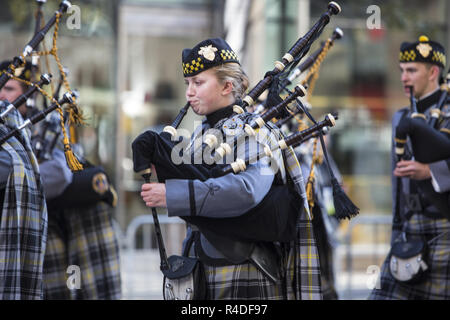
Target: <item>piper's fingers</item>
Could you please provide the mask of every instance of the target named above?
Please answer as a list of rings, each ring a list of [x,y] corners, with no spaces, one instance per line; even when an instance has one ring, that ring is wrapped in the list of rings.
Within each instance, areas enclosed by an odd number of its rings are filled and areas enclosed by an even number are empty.
[[[151,184],[149,183],[145,183],[147,184],[143,184],[141,188],[142,191],[147,191],[151,189]]]

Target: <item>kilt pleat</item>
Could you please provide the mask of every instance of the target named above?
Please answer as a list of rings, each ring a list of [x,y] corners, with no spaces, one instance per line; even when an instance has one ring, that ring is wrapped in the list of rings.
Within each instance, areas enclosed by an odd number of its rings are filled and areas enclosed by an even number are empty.
[[[65,239],[61,239],[61,227],[50,228],[49,233],[57,245],[48,246],[45,257],[44,276],[45,298],[50,299],[80,299],[87,300],[96,299],[107,300],[121,298],[121,285],[119,251],[118,242],[115,235],[111,213],[109,206],[101,202],[93,206],[81,209],[67,209],[62,212],[64,227],[66,231]],[[79,267],[80,273],[80,289],[68,289],[67,280],[72,273],[67,273],[69,266]]]
[[[220,267],[204,265],[205,270],[208,292],[207,298],[211,300],[281,300],[285,299],[285,295],[283,287],[282,280],[278,281],[274,283],[270,281],[254,266],[250,263],[244,263],[239,265],[223,266]]]
[[[12,169],[5,188],[0,224],[0,300],[17,300],[42,299],[43,295],[42,276],[43,263],[47,237],[47,208],[43,192],[37,160],[32,151],[30,140],[30,133],[28,129],[23,129],[15,136],[8,139],[1,147],[11,156]],[[4,118],[5,125],[0,126],[0,134],[4,135],[9,131],[6,127],[15,128],[24,123],[16,108]]]

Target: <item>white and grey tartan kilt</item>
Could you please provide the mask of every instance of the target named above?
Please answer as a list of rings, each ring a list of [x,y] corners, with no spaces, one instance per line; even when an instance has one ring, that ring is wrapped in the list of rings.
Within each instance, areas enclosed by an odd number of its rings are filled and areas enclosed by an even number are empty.
[[[381,269],[380,288],[374,288],[368,299],[385,300],[427,300],[450,299],[450,232],[436,240],[429,245],[428,252],[428,257],[426,261],[429,268],[424,278],[421,282],[414,284],[405,284],[397,281],[389,274],[389,262],[387,258]],[[432,219],[420,214],[414,214],[408,223],[407,230],[407,237],[420,237],[427,241],[444,232],[450,230],[450,222],[446,219]]]
[[[275,283],[268,280],[255,266],[250,263],[242,263],[244,264],[225,266],[214,266],[204,265],[204,269],[206,277],[207,287],[207,300],[285,300],[286,296],[281,279]]]
[[[113,227],[110,206],[100,202],[93,206],[81,209],[68,209],[57,213],[62,214],[58,217],[50,215],[49,222],[47,248],[44,260],[44,299],[121,299],[121,284],[120,271],[119,248]],[[67,282],[68,278],[74,275],[79,266],[80,276],[80,288],[69,289]]]

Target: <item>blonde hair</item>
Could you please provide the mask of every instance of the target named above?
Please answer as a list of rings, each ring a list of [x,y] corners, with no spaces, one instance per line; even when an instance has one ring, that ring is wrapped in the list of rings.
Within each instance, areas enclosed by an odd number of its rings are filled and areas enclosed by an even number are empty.
[[[216,76],[221,83],[225,83],[226,81],[230,81],[233,87],[232,92],[235,99],[242,99],[247,90],[249,86],[249,81],[248,77],[243,70],[239,64],[234,62],[229,62],[231,63],[226,63],[212,68],[214,71]]]

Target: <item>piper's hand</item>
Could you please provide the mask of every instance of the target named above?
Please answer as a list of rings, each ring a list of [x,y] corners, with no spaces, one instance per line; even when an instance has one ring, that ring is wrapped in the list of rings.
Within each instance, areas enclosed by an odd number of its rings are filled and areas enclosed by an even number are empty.
[[[428,164],[424,164],[416,161],[408,160],[402,160],[398,162],[394,171],[394,175],[398,177],[407,177],[414,180],[423,180],[431,178],[431,174],[430,169]]]
[[[147,183],[142,185],[141,192],[141,196],[145,203],[149,207],[167,207],[166,200],[166,189],[164,183]]]

